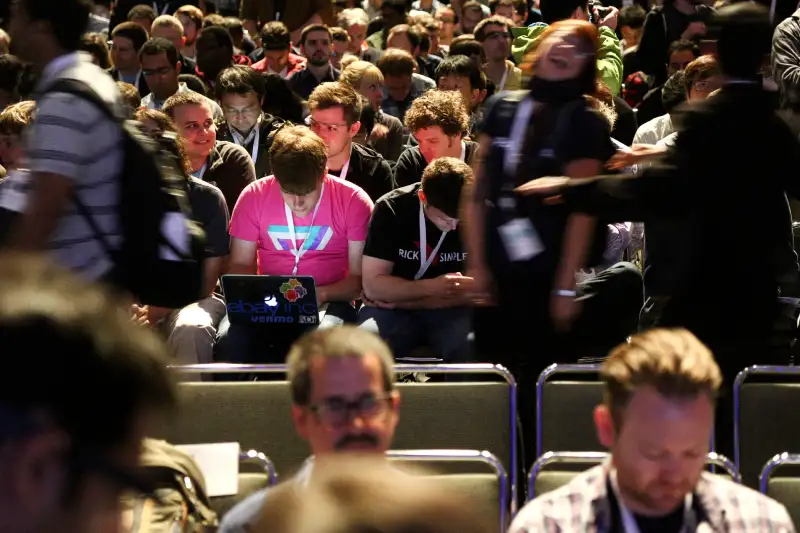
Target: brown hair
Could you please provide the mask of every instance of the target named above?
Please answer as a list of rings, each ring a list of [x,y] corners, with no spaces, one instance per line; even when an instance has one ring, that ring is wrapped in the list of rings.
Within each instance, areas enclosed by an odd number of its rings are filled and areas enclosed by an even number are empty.
[[[201,29],[202,24],[204,15],[202,10],[195,6],[191,5],[184,5],[177,10],[174,15],[177,16],[181,15],[185,16],[194,22],[197,32]]]
[[[19,136],[32,120],[36,107],[36,103],[31,100],[17,102],[10,105],[0,112],[0,134]]]
[[[362,107],[359,95],[350,85],[338,82],[328,82],[320,84],[316,87],[309,97],[308,102],[309,111],[320,110],[324,110],[338,107],[342,108],[345,119],[349,126],[359,121]]]
[[[593,24],[589,22],[580,20],[571,19],[559,21],[548,26],[537,39],[533,47],[526,55],[521,66],[523,73],[529,76],[534,74],[535,66],[538,61],[541,57],[541,51],[539,45],[552,35],[559,32],[564,32],[569,33],[584,41],[586,49],[590,51],[591,57],[587,58],[586,63],[587,67],[591,66],[596,78],[596,65],[597,51],[600,43],[598,28]]]
[[[148,119],[153,122],[158,126],[162,133],[165,132],[178,133],[177,127],[171,118],[165,112],[152,109],[143,108],[136,111],[134,118],[136,121],[143,122]],[[184,140],[178,135],[176,135],[176,143],[177,151],[176,155],[186,176],[191,176],[193,168],[190,161],[185,151]]]
[[[211,108],[206,97],[192,91],[186,91],[184,92],[179,92],[167,98],[162,107],[162,111],[167,114],[170,118],[174,120],[175,109],[180,106],[185,105],[197,105],[204,106],[211,110]]]
[[[384,76],[393,76],[397,77],[404,76],[412,76],[416,63],[413,56],[409,53],[403,50],[395,49],[387,49],[381,58],[378,60],[377,65]]]
[[[684,87],[687,95],[694,84],[699,81],[703,81],[720,73],[720,69],[716,58],[710,55],[703,55],[689,63],[684,70]]]
[[[139,90],[132,84],[120,81],[116,81],[117,85],[121,95],[122,100],[128,109],[129,115],[131,118],[135,112],[141,105],[141,98]]]
[[[111,68],[112,64],[110,54],[107,43],[107,39],[102,35],[98,33],[85,33],[81,38],[79,49],[80,50],[90,53],[96,61],[98,66],[105,70]]]
[[[479,42],[483,42],[486,37],[486,26],[493,25],[504,27],[506,32],[510,32],[510,28],[514,26],[514,22],[507,18],[499,15],[494,15],[480,21],[474,28],[473,32],[475,39]],[[511,5],[510,0],[507,5]]]
[[[461,97],[449,91],[432,90],[425,93],[413,101],[405,116],[405,125],[412,133],[424,128],[439,126],[447,136],[464,135],[469,129],[469,115]]]
[[[252,533],[279,531],[283,533],[492,533],[497,529],[488,506],[468,495],[456,491],[440,477],[418,467],[401,469],[382,458],[353,456],[348,457],[337,454],[335,458],[316,457],[314,472],[307,485],[289,481],[276,488],[267,500]]]
[[[321,32],[326,32],[330,40],[332,37],[330,29],[327,25],[321,24],[315,24],[306,27],[302,30],[298,45],[304,45],[308,35],[312,32],[318,31]]]
[[[655,329],[631,338],[629,343],[625,343],[614,349],[604,363],[600,374],[605,384],[605,401],[617,426],[621,425],[623,411],[637,389],[643,387],[652,387],[662,396],[676,399],[693,398],[700,394],[706,394],[714,400],[722,382],[721,372],[709,349],[686,329]]]
[[[283,127],[275,136],[269,152],[270,164],[275,177],[283,191],[290,194],[305,195],[313,191],[323,177],[327,162],[326,148],[323,140],[306,127],[302,126]]]

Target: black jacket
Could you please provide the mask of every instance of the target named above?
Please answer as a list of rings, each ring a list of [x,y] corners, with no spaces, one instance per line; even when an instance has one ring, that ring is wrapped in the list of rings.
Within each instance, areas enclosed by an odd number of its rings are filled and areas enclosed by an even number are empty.
[[[396,188],[393,174],[390,165],[381,155],[371,148],[353,142],[350,162],[347,174],[344,179],[361,187],[369,196],[375,202],[382,196]]]
[[[259,148],[255,163],[256,180],[271,174],[271,167],[269,161],[269,151],[273,140],[278,131],[287,124],[284,120],[265,113],[262,118],[259,135]],[[221,141],[225,141],[236,144],[227,123],[223,122],[218,124],[217,139]],[[244,147],[252,159],[253,141]]]
[[[644,286],[648,297],[661,298],[660,311],[654,325],[687,327],[712,347],[747,341],[768,334],[779,286],[784,278],[798,275],[797,257],[793,247],[792,223],[786,195],[800,198],[800,183],[795,172],[800,166],[800,145],[785,123],[772,110],[770,97],[758,82],[725,86],[717,97],[674,111],[679,133],[675,146],[661,162],[645,169],[641,177],[609,176],[575,181],[562,195],[570,208],[619,221],[644,221],[647,252]]]

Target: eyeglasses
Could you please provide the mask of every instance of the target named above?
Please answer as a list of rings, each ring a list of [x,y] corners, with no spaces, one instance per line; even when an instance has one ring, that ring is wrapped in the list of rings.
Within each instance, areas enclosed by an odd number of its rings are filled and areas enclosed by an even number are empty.
[[[720,84],[718,82],[710,80],[701,80],[693,83],[692,85],[694,89],[700,92],[711,92],[719,88]]]
[[[332,134],[340,132],[343,128],[347,128],[350,126],[347,124],[328,124],[320,122],[315,120],[310,116],[305,119],[306,125],[313,130]]]
[[[173,71],[173,67],[162,67],[157,69],[151,70],[142,70],[142,74],[147,77],[158,75],[156,76],[163,76],[168,74]]]
[[[260,107],[253,106],[239,109],[230,107],[223,107],[225,114],[234,117],[240,117],[256,115],[260,112]]]
[[[339,398],[331,399],[319,404],[309,406],[309,411],[313,413],[322,424],[333,427],[340,427],[346,425],[356,416],[365,419],[372,420],[387,413],[393,396],[390,392],[380,395],[365,395],[354,401],[347,401]]]
[[[486,34],[485,38],[486,40],[491,39],[497,38],[508,39],[510,38],[510,33],[506,32],[491,32]]]

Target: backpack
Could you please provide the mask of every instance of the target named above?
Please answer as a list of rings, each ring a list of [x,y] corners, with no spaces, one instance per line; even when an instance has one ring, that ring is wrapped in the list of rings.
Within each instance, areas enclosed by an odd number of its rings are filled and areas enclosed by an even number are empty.
[[[193,459],[167,442],[153,439],[144,439],[141,460],[142,472],[154,489],[153,495],[128,497],[124,501],[125,506],[124,519],[129,533],[214,533],[218,526],[218,517],[211,507],[210,502],[205,490],[205,481],[201,471]]]
[[[120,247],[116,249],[110,245],[86,206],[74,194],[72,199],[79,214],[83,217],[114,264],[109,281],[118,288],[134,296],[139,303],[169,308],[180,308],[199,300],[202,296],[204,243],[205,237],[202,227],[193,219],[188,199],[188,181],[179,163],[177,141],[174,135],[164,135],[160,140],[154,140],[144,132],[140,123],[119,118],[110,105],[99,97],[85,82],[63,78],[50,86],[46,91],[72,94],[93,104],[122,127],[123,163],[121,172],[118,210],[122,240]]]

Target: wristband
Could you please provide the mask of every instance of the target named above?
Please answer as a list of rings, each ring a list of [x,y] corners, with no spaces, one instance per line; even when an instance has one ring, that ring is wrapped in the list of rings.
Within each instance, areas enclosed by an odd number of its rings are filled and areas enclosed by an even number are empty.
[[[576,298],[578,293],[574,290],[570,290],[558,289],[553,291],[553,294],[556,296],[570,298]]]

